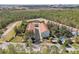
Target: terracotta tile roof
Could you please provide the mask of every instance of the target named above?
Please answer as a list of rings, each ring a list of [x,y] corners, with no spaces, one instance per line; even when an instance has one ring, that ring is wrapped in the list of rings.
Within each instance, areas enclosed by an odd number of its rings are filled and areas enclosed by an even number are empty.
[[[48,29],[45,23],[37,23],[39,27],[38,27],[40,31],[40,32],[44,32],[48,31]],[[32,22],[28,24],[27,29],[27,30],[32,31],[36,30],[35,29],[35,22]]]

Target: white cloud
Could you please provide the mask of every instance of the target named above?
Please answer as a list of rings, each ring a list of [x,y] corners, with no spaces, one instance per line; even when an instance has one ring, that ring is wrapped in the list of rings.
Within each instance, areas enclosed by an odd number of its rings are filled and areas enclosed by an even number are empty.
[[[0,4],[79,4],[79,0],[0,0]]]

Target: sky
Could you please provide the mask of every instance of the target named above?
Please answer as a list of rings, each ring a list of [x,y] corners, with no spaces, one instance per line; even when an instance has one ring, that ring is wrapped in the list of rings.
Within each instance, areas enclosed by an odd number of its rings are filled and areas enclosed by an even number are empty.
[[[32,4],[34,5],[39,4],[39,5],[44,4],[79,4],[79,0],[0,0],[0,4],[23,4],[27,5]]]

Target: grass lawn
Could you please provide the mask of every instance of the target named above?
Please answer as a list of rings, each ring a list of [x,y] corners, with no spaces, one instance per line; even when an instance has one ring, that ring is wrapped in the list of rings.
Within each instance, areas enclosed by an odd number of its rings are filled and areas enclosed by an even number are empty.
[[[13,39],[11,38],[15,36],[15,34],[16,34],[14,30],[12,30],[7,34],[8,35],[3,38],[4,40],[9,41],[11,39]]]
[[[23,38],[20,36],[16,36],[15,38],[10,41],[13,42],[18,42],[16,43],[21,42],[23,41]]]
[[[21,22],[17,22],[17,24],[12,28],[11,29],[4,38],[1,38],[6,41],[10,41],[15,35],[16,33],[14,29],[16,27],[20,26]],[[14,22],[14,24],[15,24],[15,23]],[[8,28],[8,30],[9,30],[9,29]]]

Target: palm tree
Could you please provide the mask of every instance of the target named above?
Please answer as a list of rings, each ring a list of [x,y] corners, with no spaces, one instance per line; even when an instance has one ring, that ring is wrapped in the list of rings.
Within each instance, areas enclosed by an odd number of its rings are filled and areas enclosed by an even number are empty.
[[[59,48],[56,46],[51,46],[50,51],[51,54],[59,54]]]
[[[28,23],[27,22],[23,20],[20,26],[16,27],[15,28],[16,35],[21,35],[22,37],[24,32],[25,34],[26,28]]]
[[[64,44],[61,46],[62,51],[60,53],[64,54],[62,53],[68,53],[67,49],[66,51],[66,47],[68,44],[68,40],[65,40]]]

